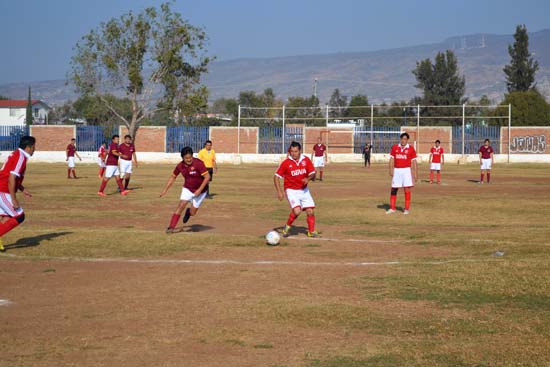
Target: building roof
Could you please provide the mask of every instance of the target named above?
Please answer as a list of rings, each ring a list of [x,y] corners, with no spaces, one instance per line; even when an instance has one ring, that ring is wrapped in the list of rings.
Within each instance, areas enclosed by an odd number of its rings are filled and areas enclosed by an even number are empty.
[[[28,100],[0,100],[0,108],[25,108],[27,105]],[[33,100],[31,101],[32,105],[34,105],[40,103],[46,104],[39,100]]]

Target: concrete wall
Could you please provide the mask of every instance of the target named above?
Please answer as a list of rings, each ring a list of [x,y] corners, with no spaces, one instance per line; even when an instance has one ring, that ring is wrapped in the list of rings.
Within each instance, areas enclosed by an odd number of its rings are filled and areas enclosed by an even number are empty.
[[[354,136],[353,129],[345,128],[332,128],[328,129],[325,127],[306,127],[304,130],[304,152],[309,155],[313,151],[313,147],[317,142],[318,138],[321,137],[324,144],[327,145],[327,154],[349,154],[353,153],[353,138]]]
[[[65,155],[66,148],[72,138],[76,138],[76,126],[48,125],[46,126],[30,125],[30,135],[35,137],[37,142],[35,147],[39,151],[62,151]]]
[[[510,131],[510,136],[508,127],[501,127],[501,153],[506,154],[508,153],[508,139],[510,138],[510,154],[534,155],[550,154],[550,127],[512,127]]]
[[[135,144],[136,148],[136,155],[140,152],[160,152],[164,153],[166,150],[166,126],[144,126],[139,128],[137,135],[137,139]],[[128,129],[124,126],[119,127],[120,143],[124,142],[123,136],[128,134]]]
[[[446,152],[452,152],[452,127],[429,127],[421,126],[419,129],[412,127],[401,127],[401,132],[407,132],[410,136],[410,142],[415,148],[419,154],[425,153],[429,154],[432,147],[434,146],[435,140],[440,140],[445,153]]]
[[[216,154],[221,153],[235,153],[239,152],[237,143],[240,138],[240,153],[245,154],[255,154],[258,152],[259,134],[259,127],[241,127],[240,134],[237,128],[233,127],[210,127],[209,132],[210,136],[210,140],[212,140]]]

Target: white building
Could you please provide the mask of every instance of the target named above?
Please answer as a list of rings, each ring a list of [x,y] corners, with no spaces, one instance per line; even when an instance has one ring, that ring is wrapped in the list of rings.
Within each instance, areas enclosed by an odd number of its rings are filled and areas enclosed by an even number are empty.
[[[0,100],[0,125],[3,126],[25,125],[27,105],[27,100]],[[47,124],[48,120],[48,114],[50,110],[50,107],[40,100],[32,100],[33,120],[33,124]]]

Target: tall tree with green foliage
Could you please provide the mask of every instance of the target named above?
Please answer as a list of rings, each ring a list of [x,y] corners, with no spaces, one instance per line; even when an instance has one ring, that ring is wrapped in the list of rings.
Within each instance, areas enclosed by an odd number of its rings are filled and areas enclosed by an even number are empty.
[[[330,116],[335,117],[344,117],[347,104],[347,96],[341,94],[339,89],[337,87],[331,95],[329,102],[330,111],[329,112]]]
[[[350,101],[345,113],[346,117],[359,118],[370,117],[370,110],[368,96],[359,94],[351,97]]]
[[[525,92],[534,88],[535,86],[535,74],[539,67],[538,63],[531,55],[529,51],[529,37],[525,25],[518,25],[514,37],[515,41],[513,45],[509,45],[508,49],[511,59],[510,64],[505,66],[503,70],[506,76],[506,81],[508,92]]]
[[[206,72],[211,59],[205,55],[206,51],[207,36],[203,30],[190,24],[178,13],[171,10],[170,3],[164,3],[158,8],[150,7],[137,14],[131,12],[103,23],[83,37],[77,44],[71,60],[71,70],[68,76],[80,94],[97,96],[101,101],[128,129],[130,135],[135,136],[141,122],[159,111],[168,111],[172,117],[181,115],[183,108],[188,109],[188,104],[198,95],[204,95],[204,90],[200,85],[200,77]],[[127,98],[131,104],[131,117],[127,118],[105,97],[108,93]],[[201,97],[195,99],[202,103]]]
[[[31,88],[29,85],[28,92],[28,97],[27,102],[26,113],[25,124],[29,126],[33,124],[33,112],[32,103],[31,92]]]
[[[444,53],[440,52],[436,55],[434,64],[429,58],[416,63],[416,68],[412,71],[416,78],[417,83],[415,86],[423,91],[422,103],[430,105],[456,105],[462,103],[465,90],[465,77],[459,75],[458,64],[456,56],[450,49]]]

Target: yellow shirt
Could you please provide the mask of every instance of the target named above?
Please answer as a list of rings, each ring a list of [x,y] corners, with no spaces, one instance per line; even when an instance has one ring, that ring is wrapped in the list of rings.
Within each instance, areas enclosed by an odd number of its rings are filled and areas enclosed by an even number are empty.
[[[205,163],[206,168],[213,168],[213,166],[215,159],[215,153],[214,149],[209,150],[211,151],[206,150],[206,148],[204,148],[199,151],[198,156],[199,159]]]

